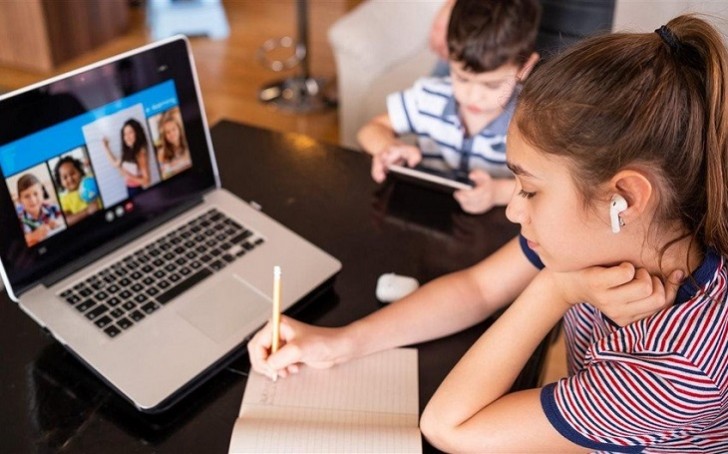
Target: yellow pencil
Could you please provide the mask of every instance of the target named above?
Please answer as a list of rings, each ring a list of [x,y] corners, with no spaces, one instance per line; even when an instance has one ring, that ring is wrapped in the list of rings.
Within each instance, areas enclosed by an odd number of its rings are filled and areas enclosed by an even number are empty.
[[[280,307],[281,301],[281,270],[279,266],[274,266],[273,272],[274,276],[273,298],[272,317],[272,337],[271,352],[274,353],[278,350],[280,339],[280,318],[281,312]]]

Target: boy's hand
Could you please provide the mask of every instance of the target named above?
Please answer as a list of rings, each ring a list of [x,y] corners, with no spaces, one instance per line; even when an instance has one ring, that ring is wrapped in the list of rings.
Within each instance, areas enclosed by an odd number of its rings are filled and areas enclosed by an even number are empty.
[[[626,262],[612,267],[593,267],[573,272],[554,273],[566,301],[571,304],[587,302],[594,306],[621,327],[653,314],[658,311],[672,305],[683,278],[682,271],[677,270],[670,274],[665,284],[658,277],[650,275],[644,268],[635,269],[631,263]]]
[[[47,237],[51,229],[48,224],[43,224],[31,232],[28,237],[34,244],[43,240]]]
[[[474,182],[475,186],[471,189],[465,189],[459,190],[454,193],[454,197],[458,202],[464,211],[471,214],[480,214],[489,210],[495,205],[494,196],[495,191],[494,182],[491,176],[486,172],[478,169],[473,171],[469,174],[469,178]]]
[[[405,164],[412,168],[421,161],[422,157],[420,149],[418,147],[401,143],[397,143],[388,146],[378,153],[373,156],[371,172],[372,177],[376,182],[380,183],[384,181],[388,167],[393,164]]]
[[[479,169],[475,169],[470,172],[468,176],[470,180],[474,183],[473,189],[467,189],[456,191],[454,196],[464,211],[471,214],[480,214],[488,211],[495,206],[503,206],[508,203],[514,191],[515,185],[515,180],[510,178],[492,178],[486,171]]]

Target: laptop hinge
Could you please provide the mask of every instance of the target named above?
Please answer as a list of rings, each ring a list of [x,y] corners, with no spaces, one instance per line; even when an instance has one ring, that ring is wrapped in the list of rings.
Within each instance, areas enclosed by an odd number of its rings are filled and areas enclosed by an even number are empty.
[[[51,286],[92,263],[134,240],[146,233],[161,225],[193,207],[203,202],[203,196],[201,195],[191,200],[187,201],[159,216],[100,246],[85,254],[80,258],[69,263],[51,273],[41,280],[41,283],[47,287]]]

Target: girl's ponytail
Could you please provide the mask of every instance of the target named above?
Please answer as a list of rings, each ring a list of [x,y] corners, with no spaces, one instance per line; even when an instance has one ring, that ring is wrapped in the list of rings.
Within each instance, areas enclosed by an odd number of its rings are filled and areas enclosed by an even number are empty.
[[[690,16],[681,16],[670,21],[667,26],[684,46],[688,46],[693,49],[701,56],[704,81],[705,123],[704,128],[705,168],[705,198],[706,204],[702,224],[702,232],[696,232],[707,245],[715,247],[725,255],[728,254],[728,53],[720,34],[712,27],[703,21]]]

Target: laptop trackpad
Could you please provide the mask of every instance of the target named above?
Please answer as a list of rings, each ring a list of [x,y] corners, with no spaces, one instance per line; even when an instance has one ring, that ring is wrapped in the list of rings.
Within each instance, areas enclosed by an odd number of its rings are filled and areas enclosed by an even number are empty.
[[[257,292],[244,283],[232,277],[227,277],[208,291],[190,300],[185,300],[177,311],[183,318],[210,338],[218,343],[227,339],[230,335],[239,330],[253,319],[271,310],[271,303],[268,299]]]

